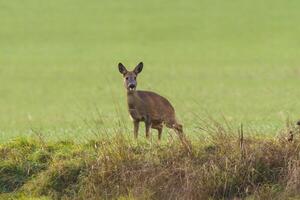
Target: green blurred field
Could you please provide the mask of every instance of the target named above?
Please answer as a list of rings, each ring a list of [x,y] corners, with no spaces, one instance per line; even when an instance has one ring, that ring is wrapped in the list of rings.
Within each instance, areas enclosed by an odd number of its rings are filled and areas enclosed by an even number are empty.
[[[176,108],[179,118],[185,126],[188,134],[198,134],[196,122],[198,117],[205,118],[209,115],[217,119],[226,118],[237,126],[242,121],[245,127],[268,133],[281,128],[287,119],[296,120],[300,115],[300,94],[299,90],[300,76],[300,29],[299,25],[300,15],[300,2],[295,0],[287,1],[239,1],[235,0],[225,1],[198,0],[186,1],[181,0],[147,1],[130,0],[72,1],[68,0],[52,1],[26,0],[5,1],[1,0],[0,6],[0,142],[19,135],[31,135],[38,132],[52,139],[68,138],[85,139],[93,136],[93,119],[98,119],[101,128],[110,133],[116,129],[119,121],[124,122],[120,127],[127,127],[130,131],[126,130],[131,135],[131,124],[126,109],[125,92],[122,83],[122,79],[117,69],[117,63],[121,61],[127,66],[133,67],[140,61],[145,62],[145,68],[139,78],[139,88],[158,92],[169,98]],[[96,111],[96,107],[100,111],[101,121]],[[144,135],[142,129],[140,135]]]

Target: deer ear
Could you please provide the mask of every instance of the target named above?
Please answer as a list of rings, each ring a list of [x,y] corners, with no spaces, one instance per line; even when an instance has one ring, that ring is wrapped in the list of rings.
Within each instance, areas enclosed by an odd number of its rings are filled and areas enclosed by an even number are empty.
[[[118,64],[119,72],[124,75],[125,74],[127,73],[127,68],[126,70],[125,66],[121,63]]]
[[[141,62],[135,67],[134,72],[134,73],[138,74],[142,71],[143,67],[143,62]]]

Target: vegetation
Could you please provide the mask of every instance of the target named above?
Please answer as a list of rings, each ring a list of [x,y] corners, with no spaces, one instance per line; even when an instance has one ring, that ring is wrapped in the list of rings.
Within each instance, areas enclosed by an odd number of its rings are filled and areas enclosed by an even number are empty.
[[[192,153],[190,153],[176,140],[161,145],[142,141],[136,142],[129,139],[121,134],[117,137],[111,138],[104,138],[84,144],[67,141],[55,142],[46,142],[40,139],[27,139],[17,138],[0,146],[0,155],[2,159],[0,163],[0,190],[3,198],[17,198],[24,199],[28,198],[57,199],[232,199],[236,198],[257,199],[296,199],[300,197],[300,148],[299,144],[300,138],[299,129],[291,126],[282,131],[276,138],[259,138],[243,132],[242,128],[237,131],[233,131],[232,127],[222,125],[214,122],[205,124],[200,127],[207,132],[207,137],[192,141]],[[290,137],[293,133],[293,140],[288,141],[286,137]]]

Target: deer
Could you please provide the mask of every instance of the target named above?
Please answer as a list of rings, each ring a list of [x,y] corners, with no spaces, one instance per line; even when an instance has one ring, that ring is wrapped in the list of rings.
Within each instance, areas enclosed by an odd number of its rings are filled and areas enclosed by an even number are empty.
[[[175,115],[175,109],[167,99],[154,92],[148,91],[137,90],[137,77],[141,72],[143,68],[143,62],[140,62],[132,71],[128,71],[124,65],[120,62],[118,65],[119,72],[123,75],[124,83],[127,93],[127,98],[128,110],[134,126],[134,138],[137,139],[138,137],[139,125],[140,121],[145,123],[145,128],[146,138],[149,139],[150,135],[150,129],[156,129],[158,132],[158,141],[162,140],[161,139],[163,129],[163,125],[169,128],[174,130],[178,135],[181,141],[185,141],[183,131],[183,126],[177,122]]]

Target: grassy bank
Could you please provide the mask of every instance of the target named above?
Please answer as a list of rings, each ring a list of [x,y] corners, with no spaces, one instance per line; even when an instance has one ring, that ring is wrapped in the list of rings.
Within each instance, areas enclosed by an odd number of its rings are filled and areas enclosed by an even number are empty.
[[[260,138],[248,133],[215,123],[202,126],[200,127],[208,133],[206,137],[192,140],[192,153],[188,153],[176,139],[159,145],[154,142],[151,144],[145,141],[134,142],[121,134],[113,138],[105,138],[82,144],[75,143],[71,141],[47,142],[40,138],[24,139],[20,138],[0,145],[0,176],[0,197],[4,199],[122,199],[231,199],[235,198],[258,199],[296,199],[300,197],[300,145],[299,130],[294,127],[289,127],[279,133],[277,137]],[[292,141],[287,140],[292,132],[294,137]]]

